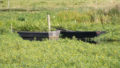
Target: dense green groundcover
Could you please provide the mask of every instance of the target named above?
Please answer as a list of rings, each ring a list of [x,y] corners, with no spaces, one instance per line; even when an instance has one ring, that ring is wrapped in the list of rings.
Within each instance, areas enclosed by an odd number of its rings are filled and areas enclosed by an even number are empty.
[[[22,12],[12,11],[4,12],[0,11],[0,68],[120,68],[120,42],[119,44],[120,36],[119,38],[120,32],[120,8],[116,6],[109,9],[99,8],[101,9],[85,8],[78,8],[56,9],[50,9],[33,12],[33,11]],[[44,32],[48,31],[47,18],[47,14],[50,14],[51,18],[51,22],[52,30],[56,30],[56,28],[61,28],[69,30],[80,31],[106,31],[106,34],[104,34],[94,39],[98,41],[101,43],[96,44],[92,44],[76,40],[76,37],[71,40],[66,38],[67,39],[51,40],[46,39],[43,41],[32,41],[24,40],[15,32],[20,31],[25,31],[40,32]],[[59,6],[65,5],[71,7],[72,0],[68,3],[67,1],[63,2],[63,0],[59,0],[61,5]],[[115,40],[119,42],[100,42],[107,40]],[[58,5],[57,1],[58,0],[50,2],[47,6],[52,5],[50,4],[54,3]],[[53,4],[53,5],[49,7],[58,7]],[[33,3],[32,2],[31,0],[28,4],[29,4]],[[38,3],[38,0],[34,1]],[[37,5],[39,9],[39,3]],[[48,2],[50,1],[46,1],[46,3]],[[26,4],[22,3],[24,4],[22,7]],[[30,4],[30,8],[32,7]],[[42,0],[44,4],[44,1]],[[44,7],[46,7],[45,4]],[[12,0],[11,1],[13,4]],[[12,7],[15,5],[11,6]]]
[[[107,33],[103,36],[100,37],[102,38],[115,40],[119,40],[120,38],[119,36],[120,32],[119,30],[120,26],[120,11],[118,7],[113,7],[115,8],[112,8],[107,11],[105,10],[107,9],[94,9],[86,8],[86,10],[83,9],[85,8],[74,9],[70,9],[50,10],[43,10],[35,12],[33,11],[34,12],[27,11],[29,12],[20,12],[12,11],[4,12],[0,12],[0,33],[9,33],[12,25],[12,30],[15,31],[32,31],[43,32],[48,31],[47,16],[47,14],[50,14],[51,18],[51,22],[52,30],[56,30],[56,26],[58,29],[58,27],[69,30],[80,31],[106,31]]]
[[[110,7],[116,3],[119,3],[120,1],[118,0],[9,0],[10,6],[9,4],[9,8],[22,8],[33,9],[46,8],[50,8],[48,9],[53,8],[76,8],[88,6],[91,7],[96,7],[94,8],[101,7],[105,7],[109,5]],[[0,0],[0,8],[8,8],[8,0]]]
[[[46,40],[41,42],[39,41],[31,41],[23,40],[15,34],[14,35],[10,34],[8,35],[1,35],[0,38],[0,67],[3,68],[120,68],[120,47],[118,42],[106,43],[95,44],[91,44],[76,40],[76,39],[71,40],[69,39],[60,39],[56,41],[54,40]]]

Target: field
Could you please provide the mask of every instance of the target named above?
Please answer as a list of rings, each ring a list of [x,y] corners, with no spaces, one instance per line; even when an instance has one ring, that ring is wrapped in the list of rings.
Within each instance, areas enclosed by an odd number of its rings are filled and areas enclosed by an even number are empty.
[[[120,4],[119,6],[120,1],[118,0],[110,0],[112,1],[106,0],[98,0],[100,1],[92,0],[75,0],[77,1],[71,0],[41,0],[28,0],[19,0],[13,1],[15,0],[10,0],[10,9],[13,8],[17,8],[22,9],[20,8],[28,9],[28,11],[4,11],[6,12],[0,11],[0,68],[120,68],[120,47],[119,43],[120,39],[119,35],[120,33],[119,27],[120,29]],[[52,30],[56,30],[56,28],[61,28],[69,30],[80,31],[106,31],[107,33],[93,39],[99,42],[98,44],[92,44],[81,41],[76,40],[76,38],[71,39],[65,38],[67,39],[51,40],[46,39],[43,41],[32,41],[24,40],[15,32],[20,31],[24,31],[41,32],[48,31],[47,18],[47,14],[50,14],[51,18],[51,22]],[[7,7],[7,0],[3,0],[5,1],[0,5],[0,9],[6,9]],[[29,9],[33,9],[35,10],[39,9],[39,11],[29,11]]]
[[[93,8],[99,7],[103,7],[101,8],[106,7],[111,7],[115,4],[120,2],[119,0],[74,0],[76,1],[72,0],[33,0],[35,1],[31,0],[10,0],[10,4],[9,7],[12,8],[22,8],[33,9],[37,9],[44,8],[48,9],[59,8],[57,9],[62,8],[73,8],[88,7],[95,7]],[[9,6],[7,4],[9,3],[7,1],[9,0],[2,0],[0,1],[4,1],[3,2],[0,7],[2,8],[6,8]]]

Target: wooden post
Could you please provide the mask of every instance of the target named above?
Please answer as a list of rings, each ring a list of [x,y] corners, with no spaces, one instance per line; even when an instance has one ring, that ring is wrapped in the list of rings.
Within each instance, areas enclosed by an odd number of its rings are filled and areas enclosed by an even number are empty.
[[[8,10],[10,7],[10,0],[8,0]]]
[[[11,25],[11,34],[13,31],[12,22]]]
[[[50,20],[50,16],[49,13],[47,17],[48,25],[48,30],[50,33],[51,29],[51,25]]]
[[[113,0],[111,0],[112,5],[113,4]]]
[[[96,0],[96,6],[95,4],[97,10],[98,6],[97,5],[98,1]]]

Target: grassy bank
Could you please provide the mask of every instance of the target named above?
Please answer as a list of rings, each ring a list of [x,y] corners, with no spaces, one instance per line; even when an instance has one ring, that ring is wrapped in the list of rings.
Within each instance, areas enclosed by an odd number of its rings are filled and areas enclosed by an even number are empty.
[[[56,28],[62,27],[64,29],[78,31],[105,31],[108,33],[102,37],[101,38],[111,39],[115,40],[119,40],[120,39],[119,34],[120,34],[119,27],[120,29],[119,22],[120,12],[119,8],[115,6],[114,8],[110,9],[107,11],[104,9],[92,9],[84,10],[84,8],[79,9],[75,10],[69,9],[71,10],[62,10],[64,9],[58,10],[46,10],[35,12],[17,12],[15,11],[1,12],[0,17],[0,26],[1,26],[0,30],[1,33],[10,32],[11,25],[12,23],[12,27],[13,31],[32,31],[43,32],[48,31],[47,18],[47,14],[50,14],[51,18],[51,22],[52,30],[56,30]]]
[[[0,49],[0,67],[3,68],[9,67],[10,68],[44,68],[42,67],[47,68],[79,68],[77,67],[86,68],[102,68],[100,67],[109,68],[119,68],[120,66],[120,55],[119,47],[120,49],[119,43],[115,42],[111,44],[112,43],[103,44],[105,43],[97,44],[91,44],[80,41],[74,40],[65,39],[61,39],[57,41],[54,41],[46,40],[42,42],[36,41],[27,41],[23,40],[16,35],[8,34],[10,35],[4,35],[0,36],[0,44],[1,42]]]
[[[65,29],[79,31],[106,31],[108,32],[100,37],[96,38],[97,40],[101,39],[105,39],[107,40],[111,39],[114,40],[118,40],[120,39],[119,34],[120,33],[119,28],[119,20],[120,14],[118,9],[114,8],[105,13],[104,10],[95,10],[92,12],[94,10],[85,11],[84,12],[79,10],[64,10],[48,11],[30,12],[1,12],[0,17],[0,67],[3,68],[7,68],[5,67],[12,68],[61,68],[80,68],[78,67],[85,68],[102,68],[100,67],[107,68],[119,68],[120,66],[120,51],[120,47],[118,42],[108,43],[95,44],[91,44],[76,40],[75,37],[73,40],[67,39],[60,39],[56,41],[50,40],[45,40],[41,42],[39,41],[33,41],[21,40],[23,39],[19,37],[19,35],[15,33],[11,33],[11,25],[12,23],[13,31],[36,31],[40,32],[47,31],[47,21],[46,17],[48,12],[51,16],[52,30],[57,30],[53,27],[61,27]]]
[[[48,8],[73,8],[88,7],[94,7],[95,8],[106,7],[110,6],[110,7],[116,4],[116,3],[120,3],[120,1],[118,0],[98,0],[100,1],[96,0],[84,0],[86,1],[82,0],[74,0],[76,1],[72,0],[33,0],[35,1],[31,0],[11,0],[9,1],[10,5],[9,7],[12,8],[20,8],[33,9]],[[8,0],[0,0],[2,1],[0,7],[3,8],[7,8],[8,7],[7,3],[8,5]]]
[[[47,14],[50,14],[51,18],[51,24],[52,30],[56,30],[56,28],[62,28],[67,30],[82,31],[106,31],[106,34],[104,34],[94,39],[98,41],[105,40],[120,40],[120,29],[119,31],[120,25],[120,9],[119,4],[119,0],[110,0],[112,1],[106,0],[100,0],[96,2],[95,0],[85,0],[87,1],[79,0],[68,0],[70,1],[66,0],[65,1],[61,0],[50,0],[52,1],[46,0],[47,1],[41,0],[29,0],[19,0],[13,1],[15,0],[10,0],[10,8],[17,8],[34,9],[38,9],[41,11],[24,11],[26,12],[8,11],[4,12],[0,11],[0,68],[120,68],[120,49],[119,42],[102,42],[98,44],[92,44],[80,41],[79,41],[74,38],[72,40],[68,39],[60,39],[56,41],[54,40],[50,40],[46,39],[43,41],[32,41],[24,40],[15,32],[20,31],[45,32],[48,31],[47,18]],[[3,0],[5,1],[1,5],[0,3],[1,8],[6,8],[7,0]],[[12,31],[14,32],[11,32],[11,25],[12,27]]]

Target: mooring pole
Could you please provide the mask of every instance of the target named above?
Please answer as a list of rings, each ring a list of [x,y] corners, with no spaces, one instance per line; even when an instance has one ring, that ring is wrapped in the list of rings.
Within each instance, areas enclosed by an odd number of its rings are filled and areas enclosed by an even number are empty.
[[[10,7],[10,0],[8,0],[8,10]]]
[[[48,30],[50,33],[51,29],[51,25],[50,20],[50,15],[48,13],[47,17],[48,25]]]
[[[96,0],[96,10],[98,7],[97,5],[98,1]]]
[[[11,25],[11,34],[13,31],[12,22]]]

